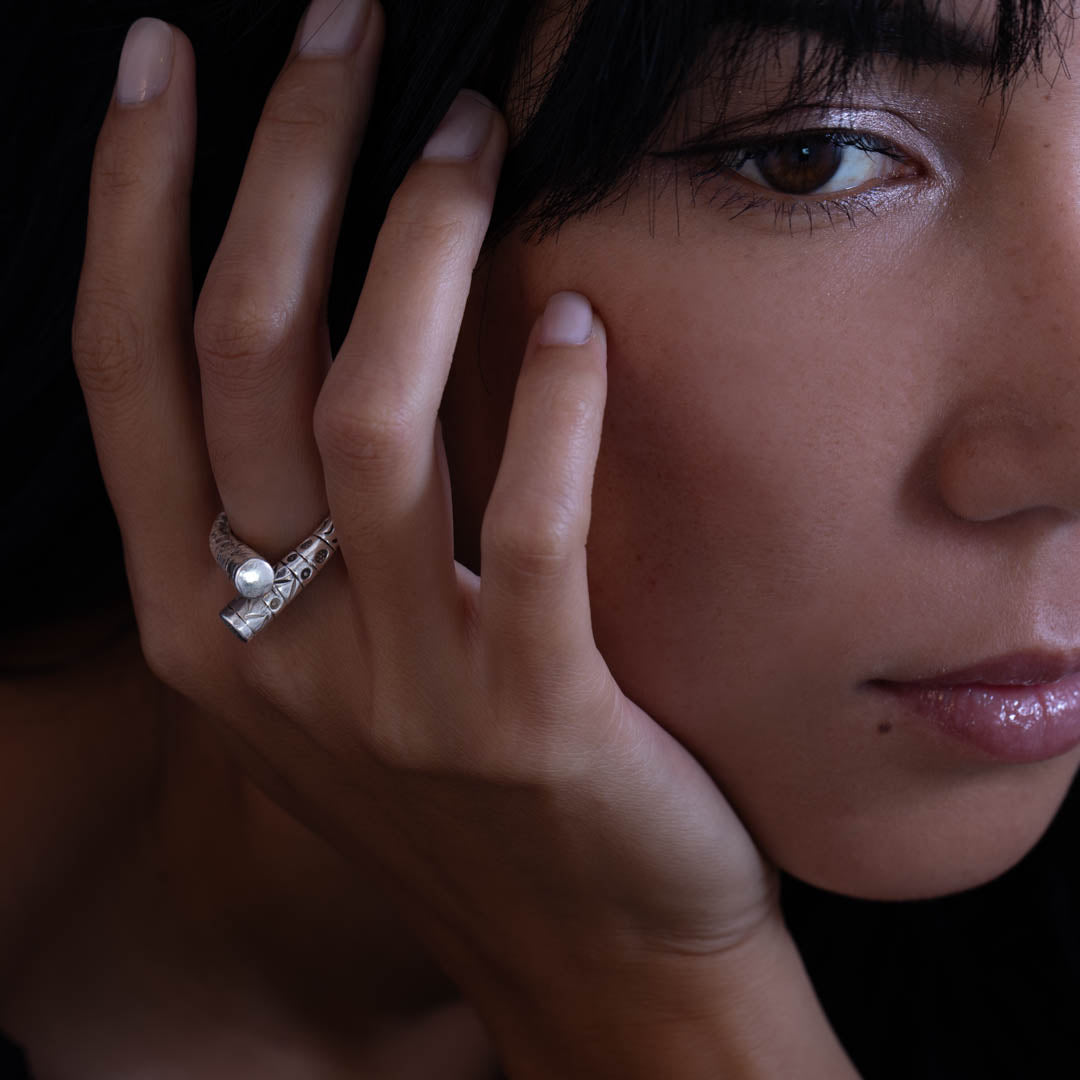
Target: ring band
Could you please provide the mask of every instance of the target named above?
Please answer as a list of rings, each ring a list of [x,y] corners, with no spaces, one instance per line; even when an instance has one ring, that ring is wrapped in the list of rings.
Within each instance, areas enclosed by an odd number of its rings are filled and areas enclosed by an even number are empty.
[[[220,617],[242,641],[249,641],[279,615],[321,571],[330,560],[339,545],[332,518],[327,517],[311,534],[293,549],[274,567],[271,586],[258,597],[238,596],[220,613]]]
[[[271,588],[274,578],[274,567],[258,553],[238,539],[231,530],[226,513],[222,512],[215,520],[210,535],[210,549],[215,560],[228,576],[242,597],[255,598],[263,595]]]

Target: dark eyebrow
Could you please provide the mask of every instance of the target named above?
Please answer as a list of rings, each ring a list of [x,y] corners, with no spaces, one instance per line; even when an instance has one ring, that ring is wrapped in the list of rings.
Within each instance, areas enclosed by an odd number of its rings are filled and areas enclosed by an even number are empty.
[[[872,54],[894,57],[902,61],[932,67],[946,66],[961,69],[993,70],[997,64],[995,43],[952,21],[938,19],[924,13],[921,25],[914,28],[898,25],[898,20],[887,18],[881,20],[877,28],[877,44]]]
[[[894,59],[911,66],[946,67],[992,72],[1000,63],[997,41],[982,36],[968,26],[962,26],[939,11],[929,10],[922,4],[903,4],[882,9],[875,4],[855,4],[805,3],[798,0],[758,0],[745,5],[753,12],[745,17],[744,25],[755,32],[772,30],[805,36],[816,36],[827,49],[838,51],[849,62],[871,61],[876,58]]]

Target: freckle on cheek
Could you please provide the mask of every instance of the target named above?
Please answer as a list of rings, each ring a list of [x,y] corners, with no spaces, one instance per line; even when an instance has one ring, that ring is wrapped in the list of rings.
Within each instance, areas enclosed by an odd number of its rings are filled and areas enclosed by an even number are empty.
[[[878,725],[878,730],[879,734],[885,735],[892,731],[892,724],[888,722],[884,722]]]

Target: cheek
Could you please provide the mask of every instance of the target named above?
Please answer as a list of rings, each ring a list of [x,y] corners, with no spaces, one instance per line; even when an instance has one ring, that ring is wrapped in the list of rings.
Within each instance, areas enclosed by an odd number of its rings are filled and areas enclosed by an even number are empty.
[[[1004,871],[1036,841],[1066,790],[1076,760],[1050,762],[1024,777],[1014,770],[971,770],[887,716],[864,684],[923,649],[938,601],[956,572],[956,551],[936,542],[908,501],[914,484],[926,509],[919,454],[933,437],[942,365],[909,312],[928,309],[923,292],[936,288],[924,272],[867,274],[857,248],[762,245],[743,251],[705,236],[650,240],[645,223],[622,220],[567,226],[557,244],[518,249],[492,277],[500,283],[490,305],[511,326],[527,327],[553,291],[575,288],[592,298],[609,331],[609,396],[594,495],[589,564],[594,626],[599,645],[622,689],[697,754],[768,855],[783,868],[821,887],[873,899],[933,895],[972,886]],[[504,326],[501,355],[520,355]]]
[[[609,395],[590,540],[594,619],[600,644],[627,690],[654,713],[686,726],[685,717],[699,715],[718,674],[756,678],[774,669],[777,639],[788,641],[787,663],[818,671],[822,658],[859,636],[850,611],[878,571],[891,524],[889,490],[911,442],[918,437],[903,402],[916,395],[917,372],[905,364],[906,386],[888,378],[892,357],[864,346],[888,315],[872,303],[861,304],[857,320],[846,311],[841,290],[815,289],[817,267],[807,261],[786,262],[779,277],[768,261],[718,257],[715,245],[644,239],[633,230],[566,229],[557,246],[523,267],[525,293],[539,300],[557,288],[578,287],[594,300],[610,334]]]

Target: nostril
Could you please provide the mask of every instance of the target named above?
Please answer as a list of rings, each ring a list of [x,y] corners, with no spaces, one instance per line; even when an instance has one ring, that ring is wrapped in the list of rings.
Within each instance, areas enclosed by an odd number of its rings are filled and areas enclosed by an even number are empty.
[[[1080,426],[1050,414],[1039,424],[1030,416],[984,414],[954,419],[933,454],[933,474],[938,496],[953,515],[966,521],[986,523],[1005,519],[1036,510],[1060,520],[1080,516]]]

